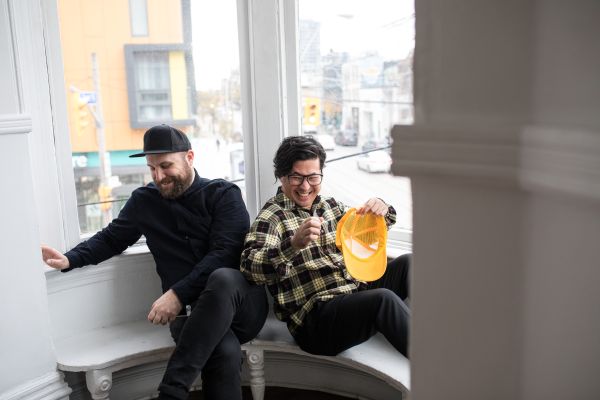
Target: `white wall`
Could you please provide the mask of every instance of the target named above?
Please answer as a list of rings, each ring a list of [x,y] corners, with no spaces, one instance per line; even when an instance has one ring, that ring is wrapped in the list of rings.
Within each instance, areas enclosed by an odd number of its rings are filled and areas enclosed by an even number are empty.
[[[9,389],[54,371],[56,367],[55,360],[51,346],[45,282],[39,258],[39,233],[34,215],[31,211],[34,207],[31,173],[27,159],[28,151],[27,130],[13,125],[13,133],[8,133],[6,128],[0,135],[0,169],[4,171],[2,201],[0,216],[2,223],[0,230],[0,246],[2,278],[0,282],[0,292],[3,298],[2,339],[0,343],[1,364],[0,396]],[[3,120],[4,126],[8,125],[8,121]]]
[[[592,0],[435,1],[417,0],[416,5],[416,52],[415,56],[416,126],[395,128],[393,173],[410,176],[413,185],[414,235],[411,351],[413,399],[597,399],[600,395],[600,382],[596,376],[600,368],[600,261],[600,89],[599,2]]]
[[[18,2],[3,0],[0,4],[0,57],[3,61],[0,67],[0,90],[2,94],[0,102],[0,169],[2,173],[2,187],[0,197],[0,268],[2,276],[0,283],[2,306],[0,353],[3,357],[0,366],[0,399],[31,399],[35,398],[56,399],[67,398],[70,391],[65,385],[60,374],[56,370],[56,359],[51,342],[46,289],[39,245],[40,235],[34,193],[34,178],[31,166],[31,136],[40,132],[33,130],[34,119],[38,114],[35,108],[29,101],[32,97],[25,93],[27,85],[38,78],[23,68],[31,59],[27,54],[33,47],[30,39],[36,31],[29,30],[30,37],[22,33],[32,22],[24,19],[30,6],[39,7],[36,1]],[[37,39],[43,42],[40,28]]]

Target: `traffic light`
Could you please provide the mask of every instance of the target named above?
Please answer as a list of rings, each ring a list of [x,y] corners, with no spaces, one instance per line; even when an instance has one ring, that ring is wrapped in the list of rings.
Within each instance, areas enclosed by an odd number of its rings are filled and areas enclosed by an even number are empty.
[[[102,184],[101,183],[98,189],[98,193],[100,198],[100,203],[101,201],[100,207],[102,211],[107,211],[111,209],[112,207],[111,196],[112,188],[109,186]]]
[[[315,128],[321,125],[321,103],[319,98],[305,98],[304,112],[303,125],[307,127]]]
[[[75,92],[73,95],[73,100],[74,108],[72,118],[73,123],[73,127],[76,133],[80,136],[84,134],[86,130],[90,125],[90,120],[91,116],[89,111],[87,102],[80,99],[79,93]]]

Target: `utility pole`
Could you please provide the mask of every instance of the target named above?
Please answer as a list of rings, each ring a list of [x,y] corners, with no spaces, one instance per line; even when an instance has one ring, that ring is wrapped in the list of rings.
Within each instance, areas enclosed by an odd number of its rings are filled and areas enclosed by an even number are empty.
[[[100,81],[98,63],[96,53],[91,53],[92,73],[94,88],[96,95],[96,103],[92,111],[94,117],[96,129],[96,137],[98,148],[100,175],[100,179],[99,194],[102,201],[106,201],[110,198],[111,188],[109,181],[112,174],[109,155],[106,151],[105,137],[104,132],[104,124],[102,108]],[[106,205],[101,204],[104,225],[108,224],[111,220],[111,207]]]

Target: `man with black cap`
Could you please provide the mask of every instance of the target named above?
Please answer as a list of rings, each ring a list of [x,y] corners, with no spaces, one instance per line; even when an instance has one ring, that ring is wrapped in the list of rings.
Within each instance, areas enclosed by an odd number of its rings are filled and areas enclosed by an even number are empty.
[[[169,324],[176,345],[159,388],[159,399],[187,399],[189,388],[201,372],[204,397],[208,399],[241,399],[241,344],[254,338],[264,323],[268,309],[266,295],[262,287],[249,285],[239,271],[240,255],[245,235],[249,227],[249,217],[238,186],[220,179],[210,180],[199,177],[193,166],[194,154],[187,136],[179,130],[166,125],[159,125],[148,130],[144,136],[144,151],[130,157],[145,157],[153,177],[153,182],[134,191],[117,217],[105,228],[63,255],[59,251],[42,245],[43,260],[50,266],[64,272],[91,264],[97,264],[122,252],[144,235],[155,262],[164,293],[151,306],[147,319],[154,324]],[[191,313],[186,318],[185,309],[191,306]]]

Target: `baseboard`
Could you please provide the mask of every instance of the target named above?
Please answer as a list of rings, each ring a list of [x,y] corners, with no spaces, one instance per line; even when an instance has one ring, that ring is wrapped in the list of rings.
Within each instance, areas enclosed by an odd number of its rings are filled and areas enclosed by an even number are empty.
[[[0,395],[0,400],[68,400],[71,390],[67,384],[65,383],[63,374],[59,372],[52,372],[39,377],[24,383],[13,389]]]

